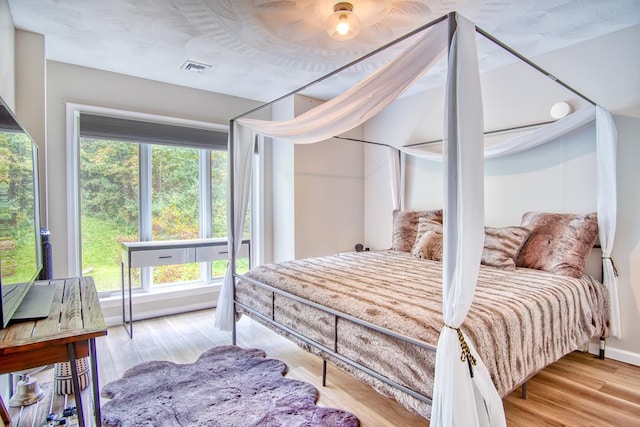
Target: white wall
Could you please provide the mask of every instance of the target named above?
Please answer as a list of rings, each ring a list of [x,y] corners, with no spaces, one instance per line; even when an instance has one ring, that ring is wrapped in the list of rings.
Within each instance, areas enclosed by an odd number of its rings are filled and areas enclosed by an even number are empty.
[[[47,112],[48,127],[47,138],[48,166],[47,175],[49,195],[49,225],[53,250],[54,276],[65,277],[72,273],[67,268],[68,247],[67,242],[67,221],[69,196],[67,192],[66,172],[67,168],[66,153],[67,138],[65,124],[66,103],[74,103],[189,119],[227,125],[229,119],[259,105],[254,101],[127,76],[53,61],[48,61],[47,66]]]
[[[16,88],[16,105],[15,112],[21,124],[37,144],[39,148],[39,164],[40,178],[39,182],[41,215],[41,226],[47,227],[46,149],[46,65],[45,42],[43,35],[21,30],[15,30],[15,36],[16,76],[15,80]]]
[[[319,143],[294,145],[284,142],[273,141],[273,230],[274,260],[279,261],[334,254],[353,249],[356,243],[362,243],[364,234],[363,216],[364,200],[364,152],[362,143],[337,139],[333,139]],[[323,102],[300,94],[277,103],[273,108],[273,119],[282,120],[296,117]],[[344,136],[362,138],[361,129],[357,128]]]
[[[15,31],[13,21],[7,0],[0,0],[0,96],[11,109],[15,111],[15,40]]]
[[[364,235],[363,216],[364,203],[363,184],[363,143],[332,139],[323,143],[296,146],[295,180],[296,216],[296,258],[302,258],[335,254],[341,251],[352,250],[357,243],[362,243]]]
[[[272,230],[273,260],[265,259],[264,262],[276,262],[295,259],[295,223],[296,219],[295,204],[295,146],[290,143],[274,140],[271,142],[272,154],[272,169],[266,173],[271,173],[273,185],[272,190],[272,208],[271,215],[265,223],[272,224]],[[287,120],[295,117],[295,97],[289,97],[273,105],[272,111],[272,120]]]
[[[391,246],[393,204],[391,194],[391,178],[389,169],[387,148],[375,145],[365,145],[364,150],[364,231],[363,244],[373,250],[390,248]]]
[[[44,143],[46,136],[46,122],[45,118],[46,98],[46,60],[44,35],[21,30],[15,30],[16,76],[15,80],[17,97],[15,111],[21,124],[40,147],[44,147]]]
[[[363,216],[364,202],[363,183],[364,159],[363,143],[338,139],[332,139],[318,144],[304,144],[295,146],[295,163],[296,247],[295,254],[297,259],[316,256],[333,255],[340,251],[352,250],[357,243],[362,243],[364,235]],[[322,101],[300,96],[296,98],[296,116],[301,114],[321,104]],[[353,138],[362,138],[360,127],[342,135]]]
[[[639,166],[640,154],[640,146],[638,139],[640,132],[640,118],[625,116],[616,116],[615,120],[618,131],[619,142],[618,149],[618,208],[617,229],[612,256],[619,272],[619,293],[621,308],[622,340],[609,339],[610,346],[632,353],[621,355],[631,362],[640,365],[640,297],[640,185],[640,170]]]
[[[640,65],[640,24],[559,50],[533,58],[536,63],[550,71],[558,78],[566,82],[584,94],[616,115],[622,115],[640,117],[640,78],[638,72]]]
[[[501,226],[519,224],[523,213],[528,211],[591,212],[596,210],[595,197],[595,126],[589,126],[560,139],[556,143],[544,145],[532,150],[501,159],[488,160],[485,165],[485,215],[487,226]],[[367,172],[366,213],[365,241],[374,248],[386,248],[391,246],[391,201],[387,187],[383,184],[389,177],[387,158],[383,149],[367,148],[367,168],[377,169],[376,175]],[[405,165],[405,210],[440,209],[443,203],[442,163],[430,161],[408,156]]]

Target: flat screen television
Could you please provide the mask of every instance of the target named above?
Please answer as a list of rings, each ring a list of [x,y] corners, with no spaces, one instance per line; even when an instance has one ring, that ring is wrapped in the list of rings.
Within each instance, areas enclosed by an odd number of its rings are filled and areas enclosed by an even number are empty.
[[[19,124],[11,111],[0,97],[0,281],[1,295],[0,314],[1,320],[0,327],[5,328],[37,277],[42,267],[40,232],[38,170],[38,147]]]

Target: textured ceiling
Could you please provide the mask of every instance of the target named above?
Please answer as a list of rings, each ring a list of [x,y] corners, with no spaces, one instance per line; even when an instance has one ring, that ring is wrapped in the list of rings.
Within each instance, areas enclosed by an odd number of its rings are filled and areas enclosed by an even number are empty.
[[[640,0],[352,0],[354,11],[361,18],[362,30],[356,38],[345,42],[334,41],[327,35],[324,24],[336,1],[328,0],[8,0],[15,27],[45,35],[47,59],[54,60],[253,99],[268,101],[285,94],[452,10],[456,10],[527,57],[548,52],[640,23]],[[389,56],[378,55],[368,63],[342,74],[328,85],[319,86],[309,93],[319,97],[329,97],[356,81]],[[186,60],[207,64],[212,66],[200,74],[179,69]],[[500,65],[498,56],[485,51],[482,63],[485,69]]]

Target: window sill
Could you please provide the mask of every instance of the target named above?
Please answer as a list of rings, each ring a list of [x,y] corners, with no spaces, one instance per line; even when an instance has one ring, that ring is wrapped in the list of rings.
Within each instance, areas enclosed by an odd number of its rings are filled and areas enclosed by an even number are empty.
[[[215,307],[221,286],[221,280],[208,285],[169,286],[156,288],[152,292],[134,291],[132,297],[134,321],[144,319],[181,313]],[[111,326],[122,324],[122,297],[120,291],[113,291],[107,296],[100,297],[100,302],[106,325]]]

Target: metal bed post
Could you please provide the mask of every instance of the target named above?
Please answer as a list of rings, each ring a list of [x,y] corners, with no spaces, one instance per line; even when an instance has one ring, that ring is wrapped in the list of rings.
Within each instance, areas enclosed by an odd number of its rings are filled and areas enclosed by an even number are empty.
[[[234,127],[235,119],[231,119],[229,126],[228,159],[229,157],[229,198],[230,202],[229,207],[229,215],[230,235],[226,237],[230,239],[231,245],[230,261],[231,265],[232,297],[232,314],[233,318],[232,331],[232,345],[237,345],[237,335],[235,313],[235,306],[236,260],[236,243],[234,234],[235,232],[235,179],[234,138]]]

